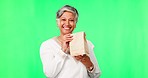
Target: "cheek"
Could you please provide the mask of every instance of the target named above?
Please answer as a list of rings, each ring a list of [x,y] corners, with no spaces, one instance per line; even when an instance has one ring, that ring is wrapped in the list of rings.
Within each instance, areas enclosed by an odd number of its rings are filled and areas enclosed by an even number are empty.
[[[72,26],[75,26],[75,23],[74,22],[70,22],[71,27]]]
[[[73,22],[73,26],[75,29],[75,24]]]
[[[63,24],[64,23],[59,21],[58,24],[58,25],[60,28]]]
[[[60,24],[63,25],[65,23],[62,21],[60,21]]]

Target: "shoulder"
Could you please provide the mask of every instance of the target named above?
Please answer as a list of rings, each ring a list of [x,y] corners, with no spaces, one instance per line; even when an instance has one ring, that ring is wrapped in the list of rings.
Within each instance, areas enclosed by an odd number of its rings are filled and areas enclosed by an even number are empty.
[[[47,46],[48,44],[48,46],[52,44],[53,44],[54,37],[52,38],[51,38],[41,43],[41,48],[43,46]]]

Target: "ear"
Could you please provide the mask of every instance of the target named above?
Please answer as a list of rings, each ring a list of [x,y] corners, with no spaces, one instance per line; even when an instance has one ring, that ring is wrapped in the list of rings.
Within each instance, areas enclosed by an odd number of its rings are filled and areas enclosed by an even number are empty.
[[[74,27],[75,29],[76,27],[76,21]]]
[[[58,27],[59,27],[60,22],[59,21],[57,18],[56,22]]]

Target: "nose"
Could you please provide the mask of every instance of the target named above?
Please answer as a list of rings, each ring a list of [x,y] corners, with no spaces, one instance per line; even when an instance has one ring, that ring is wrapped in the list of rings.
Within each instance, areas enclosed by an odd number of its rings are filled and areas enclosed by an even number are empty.
[[[68,27],[69,24],[69,21],[68,19],[65,23]]]

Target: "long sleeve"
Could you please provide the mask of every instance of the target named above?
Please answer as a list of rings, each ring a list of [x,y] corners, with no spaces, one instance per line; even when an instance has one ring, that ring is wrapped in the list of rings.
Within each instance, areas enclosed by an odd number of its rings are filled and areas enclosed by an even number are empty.
[[[92,72],[88,72],[88,73],[90,77],[91,78],[99,78],[101,74],[101,73],[98,63],[94,54],[93,48],[94,50],[94,46],[89,40],[88,42],[89,52],[90,52],[89,56],[94,65],[94,70],[93,68]]]
[[[56,77],[61,70],[63,66],[65,60],[67,56],[67,54],[66,54],[59,49],[55,50],[55,48],[50,47],[48,43],[46,42],[42,43],[42,44],[40,48],[40,55],[43,66],[44,74],[45,72],[46,77],[51,78],[56,78]]]

